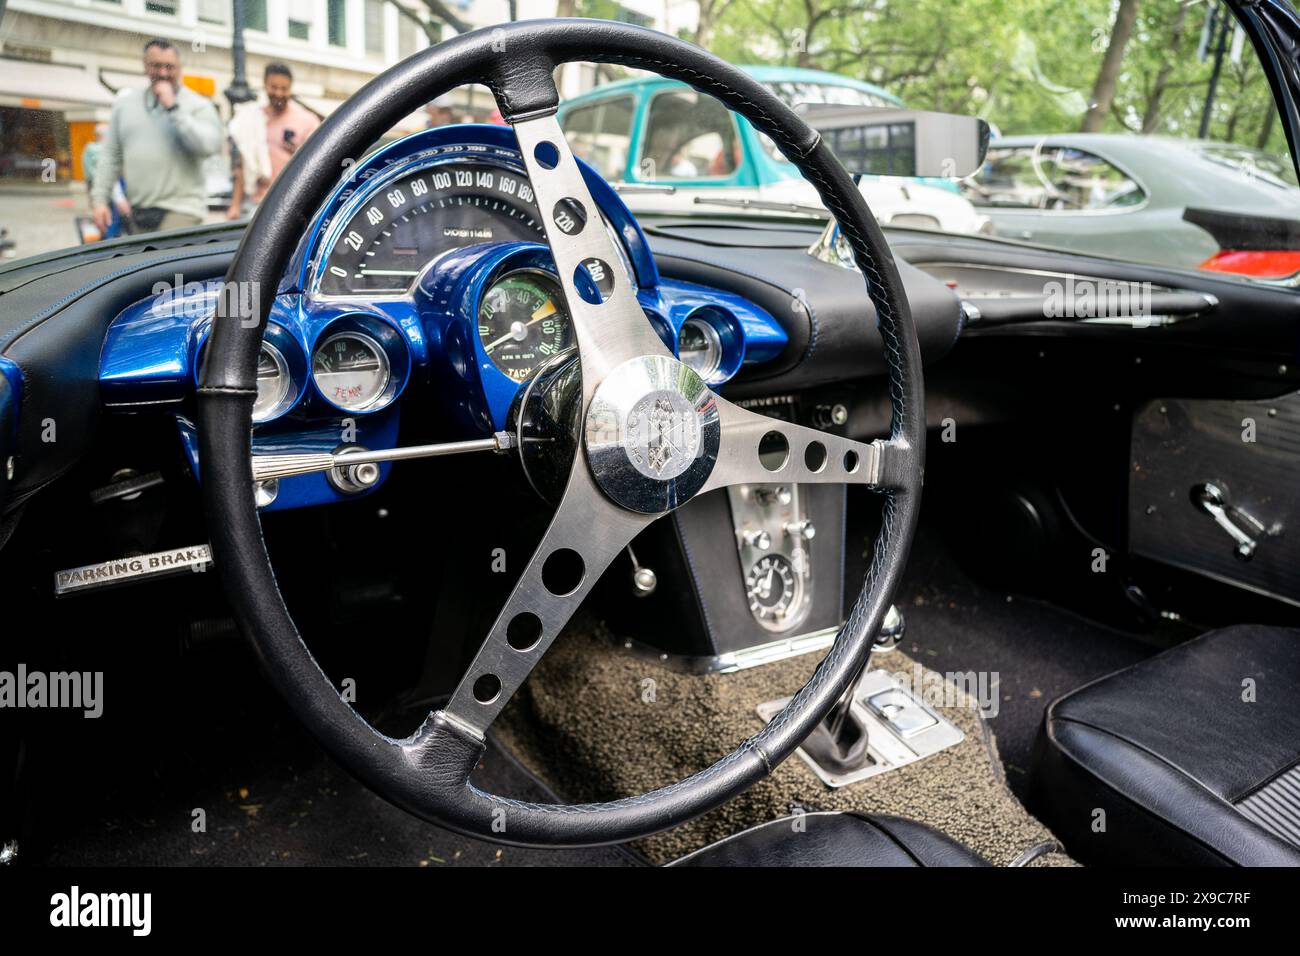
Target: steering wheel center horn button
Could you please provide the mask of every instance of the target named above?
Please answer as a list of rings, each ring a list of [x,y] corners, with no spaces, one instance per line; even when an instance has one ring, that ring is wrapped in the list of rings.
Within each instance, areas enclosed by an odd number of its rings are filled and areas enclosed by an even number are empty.
[[[589,466],[599,488],[620,506],[644,514],[659,514],[676,508],[694,496],[710,477],[718,454],[721,430],[716,399],[696,370],[667,355],[649,355],[629,360],[614,368],[595,390],[585,421],[584,440]]]

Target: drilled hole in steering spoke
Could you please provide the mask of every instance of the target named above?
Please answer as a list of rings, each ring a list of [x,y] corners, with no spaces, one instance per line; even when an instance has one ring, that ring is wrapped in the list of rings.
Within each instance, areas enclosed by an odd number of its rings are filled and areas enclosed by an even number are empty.
[[[827,461],[827,451],[825,446],[822,442],[814,440],[807,445],[804,452],[804,460],[806,468],[813,473],[820,473],[824,468]]]
[[[573,279],[574,285],[582,299],[592,305],[599,305],[608,300],[614,291],[615,281],[614,272],[607,263],[598,258],[592,257],[583,260],[575,270]]]
[[[524,611],[515,616],[507,626],[506,637],[508,644],[514,649],[521,652],[530,650],[537,645],[542,635],[542,622],[534,613]]]
[[[537,144],[534,150],[534,157],[541,166],[548,170],[553,170],[559,165],[560,157],[559,151],[555,145],[547,140]]]
[[[480,704],[490,704],[496,700],[501,691],[502,685],[500,679],[495,674],[485,673],[475,680],[473,687],[473,695]]]
[[[579,588],[585,575],[585,562],[578,552],[562,547],[550,554],[544,562],[542,570],[542,583],[552,595],[561,596],[571,594]]]
[[[759,442],[758,451],[759,461],[765,469],[771,472],[778,472],[784,468],[789,458],[789,442],[781,432],[773,430],[766,433]]]
[[[849,474],[853,474],[857,472],[860,465],[860,459],[858,453],[851,449],[846,451],[843,457],[843,469]]]
[[[569,197],[561,200],[554,205],[552,212],[552,218],[556,226],[566,235],[573,236],[581,232],[586,224],[587,220],[587,213],[583,204],[577,199]]]

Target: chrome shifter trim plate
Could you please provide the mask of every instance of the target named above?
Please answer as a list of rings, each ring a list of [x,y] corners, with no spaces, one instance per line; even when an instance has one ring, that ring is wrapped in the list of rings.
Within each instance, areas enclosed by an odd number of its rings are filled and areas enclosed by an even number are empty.
[[[826,786],[834,789],[850,785],[927,758],[962,741],[966,735],[948,720],[927,705],[891,673],[874,669],[865,674],[854,691],[853,712],[868,728],[868,751],[872,761],[867,766],[846,774],[837,774],[821,766],[801,748],[795,752]],[[790,697],[759,704],[757,711],[766,724],[784,708]]]

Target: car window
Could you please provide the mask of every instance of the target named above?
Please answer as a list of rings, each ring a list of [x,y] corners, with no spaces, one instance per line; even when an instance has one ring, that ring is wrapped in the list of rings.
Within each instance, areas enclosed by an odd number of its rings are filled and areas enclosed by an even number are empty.
[[[1299,184],[1295,167],[1281,158],[1258,149],[1228,143],[1198,143],[1196,149],[1207,160],[1266,181],[1272,181],[1278,185],[1295,187]]]
[[[716,100],[693,90],[663,90],[651,99],[646,121],[640,160],[641,178],[648,180],[716,178],[729,176],[740,167],[740,143],[736,123],[732,113]]]
[[[1137,182],[1112,163],[1091,152],[1075,148],[1040,145],[990,150],[982,170],[963,183],[964,191],[975,205],[1023,208],[1048,211],[1091,211],[1128,208],[1140,205],[1146,194]]]
[[[630,146],[635,106],[634,96],[626,95],[577,106],[566,112],[561,124],[570,145],[576,155],[590,164],[608,181],[624,181]]]
[[[915,175],[915,123],[905,122],[861,127],[849,127],[831,130],[826,133],[826,139],[838,158],[850,169],[868,174],[910,177]]]
[[[897,106],[897,100],[847,85],[792,80],[788,81],[771,81],[763,84],[792,108],[802,104],[823,105],[872,106]]]
[[[791,80],[767,82],[763,84],[789,106],[793,108],[803,105],[832,105],[886,107],[898,106],[897,101],[856,88],[844,85]],[[759,133],[758,138],[764,152],[775,161],[793,167],[767,134]],[[847,149],[857,152],[859,144],[846,137],[842,145]],[[894,162],[886,161],[883,165],[892,166]],[[894,175],[909,175],[909,173],[897,173]],[[846,133],[851,131],[836,131]]]
[[[864,171],[863,192],[880,222],[953,234],[991,236],[1050,249],[1271,280],[1299,278],[1300,189],[1268,73],[1230,8],[1221,0],[970,0],[954,16],[950,0],[880,0],[864,5],[819,5],[807,25],[781,0],[715,4],[688,30],[676,4],[634,14],[620,4],[582,0],[576,13],[627,19],[689,37],[749,75],[786,103],[929,110],[981,117],[991,128],[992,153],[978,175],[962,182],[934,177],[881,181],[879,175],[909,178],[907,128],[827,134],[846,162]],[[417,53],[450,32],[425,3],[388,4],[386,17],[368,0],[244,3],[247,52],[237,84],[230,3],[81,0],[4,14],[11,33],[0,67],[0,258],[33,256],[83,242],[247,219],[298,145],[389,61]],[[769,139],[702,92],[654,82],[652,98],[614,84],[646,75],[611,63],[573,63],[556,72],[558,86],[573,103],[563,121],[575,151],[608,180],[636,179],[728,190],[728,203],[752,197],[746,215],[778,215],[777,208],[818,207],[820,199]],[[384,139],[467,122],[503,122],[489,91],[462,86],[403,118]],[[285,68],[296,110],[272,124],[243,122],[240,89],[266,103],[269,67]],[[715,216],[718,208],[681,195],[645,190],[635,207]],[[183,139],[149,133],[157,102],[148,93],[161,83],[187,131]],[[458,3],[458,15],[475,27],[496,23],[493,5]],[[199,34],[158,26],[183,8],[199,18]]]

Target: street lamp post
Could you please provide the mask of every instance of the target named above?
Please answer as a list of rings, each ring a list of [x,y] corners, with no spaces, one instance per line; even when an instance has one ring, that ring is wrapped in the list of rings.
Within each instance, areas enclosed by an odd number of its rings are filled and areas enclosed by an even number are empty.
[[[231,84],[225,91],[225,95],[231,107],[232,113],[239,104],[256,99],[256,94],[248,85],[246,75],[246,61],[244,39],[244,0],[232,0],[232,57],[233,75]]]

